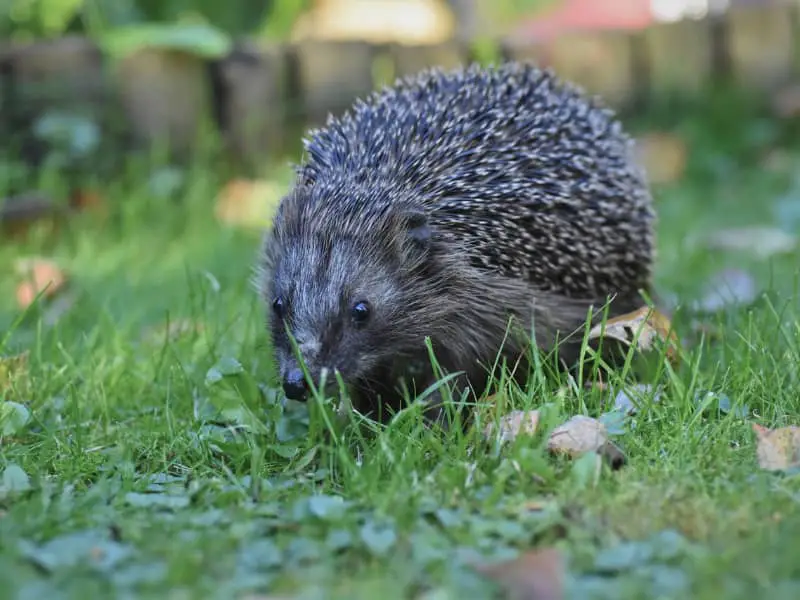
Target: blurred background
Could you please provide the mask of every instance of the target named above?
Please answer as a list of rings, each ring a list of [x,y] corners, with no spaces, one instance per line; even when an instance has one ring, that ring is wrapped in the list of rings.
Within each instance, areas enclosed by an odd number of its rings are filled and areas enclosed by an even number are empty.
[[[190,228],[194,214],[213,215],[223,245],[225,226],[250,230],[241,248],[253,248],[253,241],[291,178],[290,163],[299,159],[302,135],[374,89],[425,67],[521,60],[553,67],[562,77],[577,82],[615,108],[638,140],[637,151],[653,182],[664,231],[660,274],[673,290],[680,288],[680,273],[694,258],[669,241],[718,225],[745,225],[769,203],[774,219],[753,244],[774,243],[800,220],[800,182],[793,144],[797,138],[800,2],[790,0],[228,0],[4,0],[0,13],[0,257],[11,280],[19,276],[21,256],[52,254],[85,273],[84,286],[109,294],[111,289],[92,260],[103,254],[108,273],[158,288],[159,261],[130,257],[144,248],[120,245],[118,261],[86,242],[87,236],[145,236],[170,223],[164,239],[185,236],[208,245],[208,228]],[[8,316],[29,305],[45,281],[53,281],[55,266],[28,288],[9,286]],[[161,279],[175,279],[178,266]]]

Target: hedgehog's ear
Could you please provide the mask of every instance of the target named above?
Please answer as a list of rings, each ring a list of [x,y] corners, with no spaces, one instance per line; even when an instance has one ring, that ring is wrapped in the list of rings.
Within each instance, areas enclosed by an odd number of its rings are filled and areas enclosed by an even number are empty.
[[[427,248],[430,242],[432,235],[432,229],[430,225],[428,216],[425,212],[416,210],[404,212],[403,217],[406,230],[409,239],[417,246],[421,248]]]

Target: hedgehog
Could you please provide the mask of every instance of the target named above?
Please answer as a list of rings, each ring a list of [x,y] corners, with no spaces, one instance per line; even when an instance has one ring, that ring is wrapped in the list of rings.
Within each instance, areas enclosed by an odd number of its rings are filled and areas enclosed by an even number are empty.
[[[421,399],[427,419],[441,423],[445,396],[440,380],[447,374],[448,388],[454,398],[480,397],[502,367],[523,385],[532,372],[532,348],[575,362],[585,324],[597,315],[616,316],[642,306],[642,294],[650,294],[655,235],[655,215],[646,177],[633,155],[633,142],[612,110],[578,86],[532,64],[511,61],[486,67],[473,64],[455,69],[428,68],[356,100],[350,109],[308,132],[293,184],[280,202],[264,238],[256,268],[256,285],[267,312],[267,327],[285,397],[304,402],[313,388],[331,396],[345,388],[350,407],[383,423],[410,401]]]

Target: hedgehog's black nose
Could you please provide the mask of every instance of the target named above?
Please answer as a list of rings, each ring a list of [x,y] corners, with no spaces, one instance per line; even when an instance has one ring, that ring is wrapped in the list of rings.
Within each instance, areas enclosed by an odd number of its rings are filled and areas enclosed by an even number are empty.
[[[300,368],[293,368],[286,373],[283,380],[283,390],[287,398],[297,401],[301,401],[305,400],[307,389],[303,372]]]

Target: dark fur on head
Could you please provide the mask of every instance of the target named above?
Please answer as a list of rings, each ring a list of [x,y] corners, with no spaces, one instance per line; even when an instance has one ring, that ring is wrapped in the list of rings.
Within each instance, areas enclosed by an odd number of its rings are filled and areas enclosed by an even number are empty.
[[[297,182],[282,201],[263,246],[258,286],[270,310],[272,344],[284,384],[298,366],[287,334],[293,335],[310,374],[316,381],[325,368],[331,383],[336,370],[353,392],[354,406],[363,412],[378,408],[377,399],[398,409],[397,379],[413,380],[417,394],[434,381],[424,338],[430,337],[439,363],[446,372],[464,371],[463,381],[480,393],[499,350],[527,374],[525,358],[529,336],[508,333],[509,317],[528,335],[534,320],[537,346],[550,350],[555,340],[581,328],[591,305],[598,309],[611,296],[612,315],[636,307],[639,289],[649,291],[654,217],[644,177],[631,158],[629,141],[610,112],[584,98],[577,88],[558,82],[551,73],[513,62],[492,69],[428,70],[377,93],[306,140],[307,159],[298,170]]]

